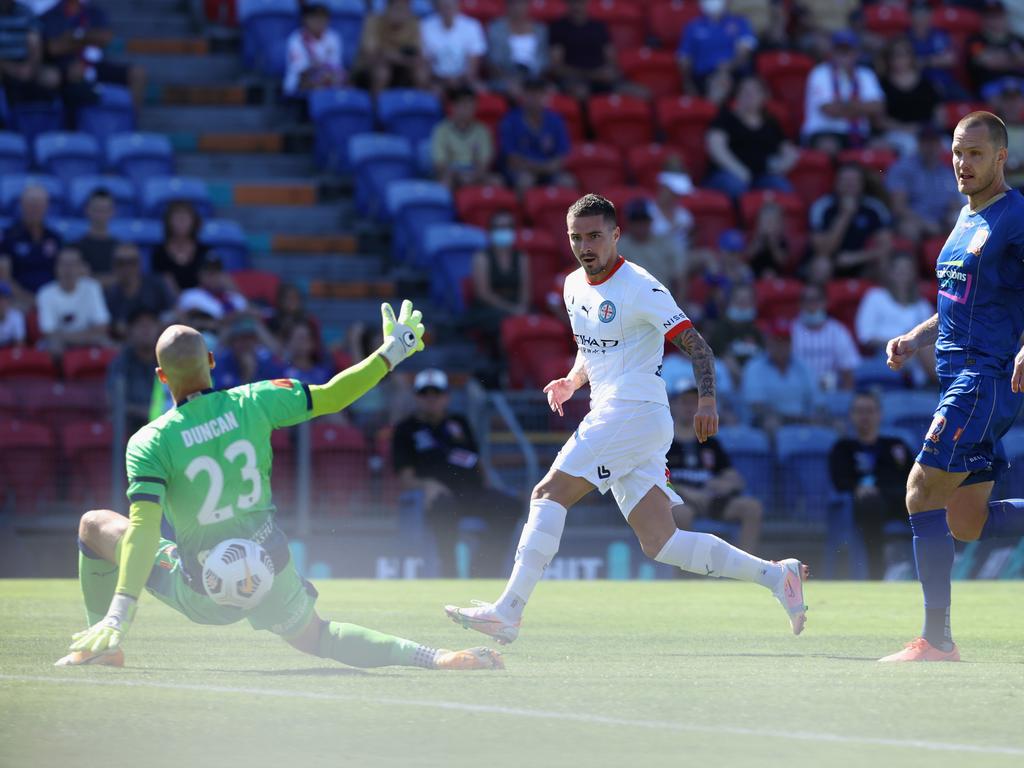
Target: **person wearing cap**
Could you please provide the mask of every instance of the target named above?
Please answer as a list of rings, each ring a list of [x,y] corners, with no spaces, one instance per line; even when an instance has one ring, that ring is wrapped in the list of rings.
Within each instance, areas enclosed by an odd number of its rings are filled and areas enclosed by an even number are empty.
[[[143,306],[135,307],[127,320],[125,339],[120,352],[107,369],[107,388],[108,398],[113,405],[115,397],[122,400],[127,421],[127,433],[131,435],[150,420],[157,362],[155,354],[155,343],[165,324],[153,310]]]
[[[217,351],[217,365],[213,372],[214,383],[218,389],[226,389],[248,383],[282,377],[282,366],[272,351],[274,347],[273,339],[261,322],[250,314],[238,314],[218,337]]]
[[[751,55],[759,42],[745,16],[729,13],[728,0],[700,0],[701,13],[685,26],[676,53],[679,68],[688,93],[706,96],[717,102],[728,93],[730,77],[748,69]]]
[[[574,187],[574,179],[564,171],[564,162],[570,148],[568,134],[564,119],[554,111],[545,107],[547,84],[542,78],[530,77],[524,81],[518,100],[518,107],[509,111],[502,119],[498,131],[504,172],[511,185],[521,192],[535,186],[553,184]]]
[[[114,339],[123,339],[127,331],[128,321],[131,315],[140,308],[149,309],[162,319],[173,307],[174,303],[166,282],[159,275],[143,273],[141,257],[138,246],[130,242],[121,242],[116,246],[113,256],[113,275],[111,284],[107,286],[104,292],[105,300],[111,316],[111,333]]]
[[[958,190],[955,178],[950,174],[948,157],[950,137],[927,124],[918,134],[916,151],[899,159],[887,172],[885,181],[896,229],[899,235],[916,243],[924,238],[937,236],[951,227],[966,199]]]
[[[224,271],[221,257],[216,252],[210,252],[199,266],[199,281],[197,287],[184,290],[179,297],[176,306],[176,310],[182,322],[186,322],[200,330],[218,331],[226,320],[229,321],[234,315],[245,311],[248,305],[246,299],[238,292],[234,290],[229,277]]]
[[[13,290],[8,283],[0,281],[0,348],[21,345],[26,341],[26,327],[24,315],[20,309],[13,305]]]
[[[340,35],[330,27],[330,11],[325,4],[317,2],[303,4],[301,11],[301,26],[290,34],[286,42],[286,64],[283,82],[283,91],[287,96],[302,97],[315,89],[339,88],[345,85],[347,77],[342,62],[342,41]]]
[[[789,321],[778,319],[767,328],[765,352],[754,357],[747,363],[743,373],[742,388],[742,399],[754,425],[772,433],[781,425],[813,422],[820,399],[820,391],[811,373],[792,353],[791,328]]]
[[[696,382],[691,374],[674,383],[670,404],[673,420],[674,437],[666,457],[672,487],[685,503],[672,507],[673,518],[680,529],[690,530],[696,517],[710,518],[741,523],[737,546],[746,551],[755,551],[759,545],[764,507],[757,498],[744,494],[744,479],[732,464],[727,452],[715,436],[711,436],[702,443],[698,441],[693,429],[693,420],[698,404],[698,391]]]
[[[431,368],[419,372],[415,378],[416,412],[396,425],[392,437],[392,454],[394,469],[404,490],[422,492],[425,521],[435,536],[442,579],[457,577],[455,554],[460,519],[469,516],[484,517],[488,526],[471,569],[474,576],[495,576],[504,571],[506,558],[511,550],[513,528],[519,516],[517,501],[489,486],[476,439],[468,422],[463,416],[449,412],[448,378],[441,369]]]
[[[109,333],[110,316],[104,298],[102,289],[97,281],[86,274],[86,267],[79,251],[66,245],[58,255],[55,268],[56,280],[42,287],[37,297],[37,305],[40,329],[46,349],[57,356],[70,347],[107,346],[111,344]]]
[[[728,229],[720,234],[717,243],[717,248],[708,252],[705,261],[704,280],[709,289],[704,308],[706,318],[717,320],[723,316],[731,293],[736,286],[753,284],[754,278],[753,273],[745,258],[746,248],[746,238],[738,229]]]
[[[1005,76],[1019,76],[1024,70],[1024,40],[1012,33],[1004,4],[996,0],[988,0],[982,13],[982,24],[980,30],[968,38],[965,48],[968,72],[972,87],[976,92],[981,91],[986,84]]]
[[[884,110],[884,94],[877,77],[872,69],[858,64],[859,40],[855,34],[847,30],[840,30],[832,34],[829,60],[816,65],[808,75],[805,93],[805,118],[801,132],[802,140],[806,145],[834,154],[843,148],[862,146],[871,133],[873,121],[880,117]]]
[[[633,263],[645,269],[660,283],[668,288],[675,296],[685,296],[689,265],[686,253],[679,238],[671,235],[654,235],[650,208],[653,202],[643,198],[636,198],[628,203],[625,209],[626,228],[619,241],[619,251]]]

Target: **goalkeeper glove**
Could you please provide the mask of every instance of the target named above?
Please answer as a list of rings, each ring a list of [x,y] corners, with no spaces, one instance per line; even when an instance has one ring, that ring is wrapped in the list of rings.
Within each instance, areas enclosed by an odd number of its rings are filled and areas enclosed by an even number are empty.
[[[87,629],[73,635],[72,642],[69,648],[72,651],[86,651],[98,653],[115,649],[120,645],[126,635],[135,614],[137,599],[125,594],[115,594],[106,615],[103,619]]]
[[[423,335],[425,331],[422,321],[422,313],[418,310],[413,310],[412,302],[404,299],[397,321],[390,303],[381,304],[383,324],[384,343],[377,351],[387,361],[390,371],[394,369],[399,363],[416,352],[424,349]]]

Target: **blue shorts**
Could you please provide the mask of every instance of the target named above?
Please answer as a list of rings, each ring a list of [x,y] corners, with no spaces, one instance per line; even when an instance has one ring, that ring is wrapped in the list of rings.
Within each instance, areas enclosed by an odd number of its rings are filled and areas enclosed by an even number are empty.
[[[963,485],[997,481],[1009,466],[1001,439],[1015,421],[1024,403],[1024,396],[1011,391],[1010,376],[997,377],[965,373],[955,377],[941,377],[940,382],[944,388],[920,452],[915,459],[919,463],[952,473],[969,472],[969,477],[964,480]]]

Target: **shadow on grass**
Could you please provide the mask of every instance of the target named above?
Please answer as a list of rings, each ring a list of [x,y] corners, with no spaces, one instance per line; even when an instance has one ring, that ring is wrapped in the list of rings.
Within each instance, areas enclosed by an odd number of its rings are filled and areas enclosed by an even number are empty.
[[[729,653],[705,653],[695,652],[691,653],[665,654],[671,656],[719,658],[815,658],[849,661],[866,661],[877,662],[878,657],[857,656],[822,653],[802,653],[798,652],[776,653],[739,652]]]

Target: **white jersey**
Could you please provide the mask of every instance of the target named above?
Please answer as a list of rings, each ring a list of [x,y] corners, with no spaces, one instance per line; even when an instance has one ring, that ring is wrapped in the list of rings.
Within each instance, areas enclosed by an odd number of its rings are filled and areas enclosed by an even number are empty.
[[[665,343],[693,325],[666,289],[644,269],[621,258],[601,282],[591,285],[581,267],[570,274],[564,282],[564,299],[576,343],[583,358],[591,390],[591,401],[594,406],[612,399],[653,402],[668,405],[666,386],[660,375]]]

